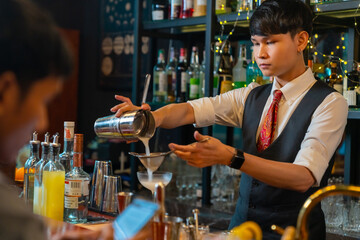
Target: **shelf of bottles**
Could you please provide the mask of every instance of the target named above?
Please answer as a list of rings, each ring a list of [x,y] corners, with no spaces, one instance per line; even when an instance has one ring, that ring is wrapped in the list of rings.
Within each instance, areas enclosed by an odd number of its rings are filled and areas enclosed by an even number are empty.
[[[161,105],[176,102],[183,102],[200,98],[205,96],[204,85],[205,87],[205,51],[201,57],[197,46],[194,46],[190,49],[182,48],[178,51],[173,47],[169,48],[167,64],[165,58],[165,49],[158,50],[158,57],[157,62],[153,69],[153,93],[152,104]],[[213,94],[215,95],[246,86],[253,82],[261,84],[268,83],[270,79],[263,76],[254,59],[247,59],[247,48],[246,44],[238,44],[237,49],[238,55],[232,52],[235,47],[228,42],[224,45],[220,44],[215,44],[214,69]],[[237,55],[237,60],[235,64],[233,55]],[[191,56],[188,64],[188,49]]]
[[[345,0],[347,1],[341,0],[330,1],[316,0],[312,0],[311,3],[312,6],[313,4],[315,8],[314,9],[316,13],[323,12],[332,12],[337,11],[335,12],[348,10],[351,11],[356,11],[356,9],[358,9],[360,4],[358,0]]]
[[[143,28],[146,30],[170,28],[189,27],[187,26],[205,25],[207,20],[206,17],[206,0],[170,0],[169,2],[166,0],[152,0],[152,13],[151,20],[143,22]],[[215,0],[215,10],[217,17],[217,22],[222,24],[225,23],[231,24],[234,22],[245,22],[247,25],[253,10],[260,4],[261,0]]]

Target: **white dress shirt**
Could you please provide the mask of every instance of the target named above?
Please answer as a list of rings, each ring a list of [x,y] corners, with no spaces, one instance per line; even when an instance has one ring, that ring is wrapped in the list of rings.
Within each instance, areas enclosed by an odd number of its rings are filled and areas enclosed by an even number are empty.
[[[341,94],[337,92],[333,92],[326,97],[313,113],[312,120],[302,141],[300,150],[294,160],[293,164],[301,165],[307,167],[312,173],[316,180],[315,186],[319,185],[320,181],[328,166],[329,162],[340,142],[346,125],[348,112],[348,106],[346,101]],[[215,124],[242,128],[242,125],[245,102],[250,91],[260,85],[253,83],[247,87],[233,90],[217,96],[189,101],[194,110],[196,127],[203,127]],[[281,88],[275,77],[272,87],[271,93],[265,105],[257,132],[258,138],[265,117],[273,99],[273,92],[276,90],[281,90],[283,94],[279,104],[277,120],[277,124],[274,137],[275,140],[285,127],[289,119],[303,98],[316,81],[311,70],[307,69],[304,73]]]

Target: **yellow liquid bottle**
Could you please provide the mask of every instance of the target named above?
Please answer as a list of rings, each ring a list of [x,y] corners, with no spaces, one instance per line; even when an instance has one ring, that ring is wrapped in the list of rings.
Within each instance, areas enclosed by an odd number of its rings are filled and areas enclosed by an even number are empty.
[[[33,208],[33,212],[36,214],[43,215],[42,210],[42,174],[43,168],[48,161],[49,160],[50,142],[49,143],[50,134],[46,132],[45,136],[45,140],[41,143],[42,147],[42,155],[40,160],[35,166],[35,170],[34,179],[35,177],[34,184],[34,191]]]
[[[65,176],[65,171],[43,171],[43,177],[44,199],[44,204],[43,202],[44,210],[44,216],[61,221],[63,221],[64,203],[64,198]]]
[[[59,221],[63,221],[64,203],[65,174],[65,170],[63,166],[60,162],[59,156],[61,144],[58,143],[59,136],[54,134],[53,139],[53,143],[50,144],[50,158],[49,162],[45,164],[42,173],[42,183],[41,200],[42,208],[41,213],[45,216]]]

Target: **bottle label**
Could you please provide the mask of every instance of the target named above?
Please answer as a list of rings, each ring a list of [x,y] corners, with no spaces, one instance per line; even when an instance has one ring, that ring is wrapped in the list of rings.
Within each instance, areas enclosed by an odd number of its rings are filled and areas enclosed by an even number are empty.
[[[186,92],[187,77],[188,77],[187,73],[186,72],[182,72],[181,75],[181,92],[184,92],[182,93]]]
[[[221,86],[220,91],[221,94],[231,90],[233,89],[232,82],[233,81],[225,80],[221,82]]]
[[[66,140],[71,139],[71,141],[74,137],[74,128],[64,128],[64,137]]]
[[[202,198],[202,190],[203,189],[199,188],[197,189],[196,190],[196,194],[197,198]]]
[[[189,96],[191,99],[195,99],[199,97],[199,81],[201,81],[197,78],[191,78],[190,81],[190,91]]]
[[[64,203],[64,207],[68,209],[78,209],[78,197],[71,197],[65,196]]]
[[[82,189],[83,193],[84,196],[88,196],[89,194],[89,190],[90,182],[89,180],[85,180],[84,182],[83,180],[83,185]]]
[[[65,180],[65,196],[74,197],[81,197],[82,195],[86,196],[89,195],[89,181],[87,180]]]
[[[225,8],[226,8],[226,0],[216,0],[216,3],[215,10],[221,10]]]
[[[172,87],[171,85],[173,91],[174,90],[176,89],[176,73],[174,70],[172,73]]]
[[[153,10],[152,13],[152,20],[163,20],[164,18],[164,11],[162,10]]]
[[[344,90],[343,95],[346,100],[348,104],[348,105],[353,106],[357,105],[356,104],[356,92],[353,90],[347,90],[349,91],[345,91]]]
[[[197,5],[200,6],[206,6],[206,0],[197,0]]]
[[[172,5],[180,6],[181,4],[181,0],[172,0],[171,2],[171,6]]]
[[[167,76],[165,72],[160,72],[159,75],[159,92],[163,92],[167,91]]]
[[[186,0],[186,9],[193,9],[194,1],[195,0]]]

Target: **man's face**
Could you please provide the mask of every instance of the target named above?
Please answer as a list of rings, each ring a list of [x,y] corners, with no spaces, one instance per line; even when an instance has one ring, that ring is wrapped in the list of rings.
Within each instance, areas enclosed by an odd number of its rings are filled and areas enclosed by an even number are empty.
[[[265,76],[275,76],[284,79],[292,78],[294,69],[296,69],[299,63],[298,42],[298,35],[296,34],[293,39],[289,33],[285,34],[276,34],[268,36],[260,36],[256,35],[251,37],[253,44],[254,57],[260,69]]]
[[[47,104],[61,91],[62,83],[60,77],[47,77],[32,84],[27,91],[26,95],[22,97],[19,87],[16,83],[10,85],[7,89],[2,100],[2,113],[0,116],[0,153],[4,158],[2,160],[13,161],[19,149],[29,141],[33,131],[44,132],[48,126]]]

